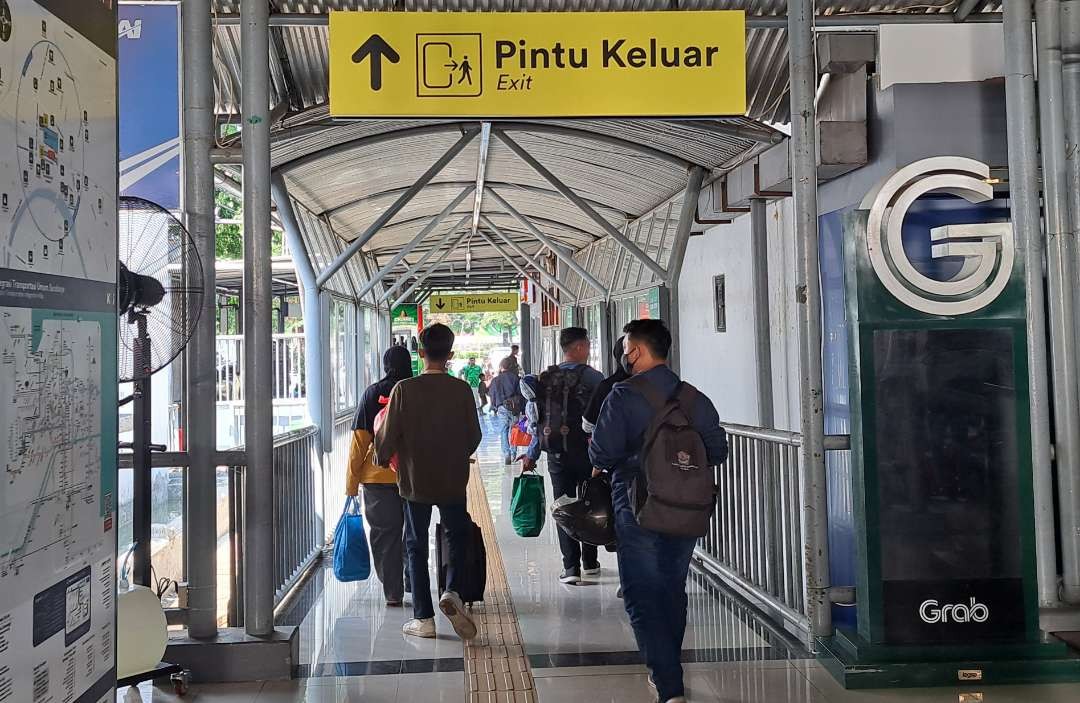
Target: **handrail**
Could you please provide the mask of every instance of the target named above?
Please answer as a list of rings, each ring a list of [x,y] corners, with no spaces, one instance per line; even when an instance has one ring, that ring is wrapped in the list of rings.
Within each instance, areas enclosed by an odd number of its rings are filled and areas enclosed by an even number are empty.
[[[802,441],[801,434],[795,432],[729,423],[721,423],[722,427],[729,433],[753,439],[774,442],[790,446],[801,446]]]
[[[318,427],[314,425],[310,425],[290,431],[280,434],[274,436],[274,448],[278,448],[299,440],[312,436],[318,435],[319,431]]]
[[[274,447],[277,448],[289,443],[318,433],[318,428],[313,424],[275,435],[274,438]],[[221,451],[228,454],[243,453],[245,450],[245,445],[241,444]]]

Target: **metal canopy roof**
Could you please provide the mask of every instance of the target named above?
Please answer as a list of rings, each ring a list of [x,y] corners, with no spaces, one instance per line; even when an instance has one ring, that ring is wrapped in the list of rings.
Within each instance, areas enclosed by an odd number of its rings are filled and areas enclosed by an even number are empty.
[[[271,28],[271,97],[283,117],[274,125],[271,159],[303,213],[298,219],[318,274],[459,139],[465,130],[476,130],[480,123],[449,120],[333,120],[327,112],[328,39],[326,26],[289,26]],[[757,121],[787,121],[787,33],[777,27],[747,30],[747,117],[703,120],[556,120],[493,123],[595,208],[614,227],[641,237],[642,249],[648,242],[640,219],[681,198],[691,165],[713,170],[732,167],[766,144],[777,142],[783,135]],[[508,202],[589,268],[586,253],[596,248],[608,271],[615,267],[618,248],[599,225],[559,194],[552,185],[492,135],[483,176]],[[323,13],[334,10],[531,11],[745,9],[749,15],[780,15],[787,9],[784,0],[589,0],[573,2],[542,0],[327,0],[308,2],[271,0],[273,11],[280,13]],[[351,298],[377,269],[406,244],[466,188],[476,184],[482,144],[476,138],[364,246],[363,252],[326,283],[328,288]],[[228,122],[239,112],[239,28],[225,23],[215,27],[217,110]],[[477,273],[468,277],[470,285],[486,279],[499,284],[517,273],[499,252],[480,237],[467,236],[446,257],[439,272],[451,267],[462,275],[440,281],[463,283],[466,250]],[[899,12],[932,13],[953,12],[957,0],[906,0],[887,2],[818,0],[818,14]],[[545,248],[514,218],[485,193],[481,213],[533,258]],[[471,194],[384,281],[390,284],[474,210]],[[215,0],[216,13],[238,12],[237,0]],[[651,245],[658,261],[668,254],[663,236]],[[997,10],[1001,3],[986,2],[983,11]]]

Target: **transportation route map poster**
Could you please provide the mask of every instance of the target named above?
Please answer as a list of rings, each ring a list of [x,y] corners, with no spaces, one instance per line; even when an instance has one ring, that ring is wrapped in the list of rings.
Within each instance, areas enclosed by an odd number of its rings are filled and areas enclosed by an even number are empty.
[[[115,281],[115,243],[99,236],[101,232],[116,230],[116,59],[32,0],[0,0],[0,233],[0,267],[110,282]],[[83,6],[99,5],[103,0],[81,0]]]
[[[117,388],[115,291],[117,250],[116,9],[114,0],[0,0],[0,703],[102,703],[115,699],[115,629]]]

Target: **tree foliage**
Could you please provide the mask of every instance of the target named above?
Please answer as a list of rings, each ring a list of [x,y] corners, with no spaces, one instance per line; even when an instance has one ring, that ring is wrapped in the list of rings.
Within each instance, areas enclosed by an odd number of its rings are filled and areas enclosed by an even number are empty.
[[[517,312],[458,313],[454,314],[431,312],[429,307],[425,306],[424,320],[426,324],[442,323],[448,326],[457,334],[500,336],[505,332],[509,333],[511,337],[516,337],[519,324]]]
[[[225,223],[217,223],[216,228],[216,259],[235,261],[243,259],[243,237],[242,228],[239,224]],[[224,190],[218,189],[215,194],[216,213],[218,219],[231,220],[243,220],[243,208],[240,200]],[[284,252],[283,232],[274,230],[271,236],[271,250],[272,256],[281,256]]]
[[[243,240],[240,224],[216,224],[216,259],[221,260],[243,260]],[[242,219],[243,215],[242,208],[239,200],[219,188],[215,194],[216,213],[218,219]]]

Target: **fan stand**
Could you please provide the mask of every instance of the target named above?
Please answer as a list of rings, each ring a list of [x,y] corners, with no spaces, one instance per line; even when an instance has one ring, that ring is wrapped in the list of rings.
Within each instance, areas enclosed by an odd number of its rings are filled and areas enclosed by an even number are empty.
[[[135,324],[137,329],[135,344],[136,367],[142,372],[140,378],[134,381],[133,402],[133,519],[134,546],[132,579],[135,584],[153,589],[151,563],[152,529],[152,462],[151,455],[153,451],[165,451],[165,446],[151,444],[152,400],[152,386],[149,371],[151,363],[151,340],[148,333],[146,312],[141,309],[134,309],[129,314],[129,324]]]
[[[137,332],[134,345],[136,368],[140,370],[140,377],[133,382],[133,440],[131,444],[133,468],[133,527],[132,582],[157,592],[152,580],[151,557],[152,535],[152,452],[165,452],[166,446],[151,443],[152,402],[151,365],[151,340],[148,333],[146,311],[137,307],[128,314],[128,323],[136,325]],[[188,691],[190,675],[183,666],[161,662],[156,668],[118,680],[117,688],[137,685],[142,682],[169,677],[177,694],[183,697]]]

